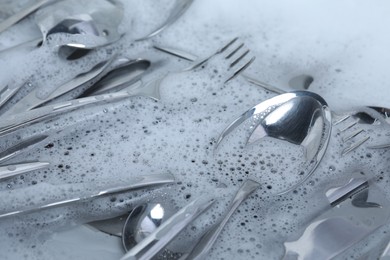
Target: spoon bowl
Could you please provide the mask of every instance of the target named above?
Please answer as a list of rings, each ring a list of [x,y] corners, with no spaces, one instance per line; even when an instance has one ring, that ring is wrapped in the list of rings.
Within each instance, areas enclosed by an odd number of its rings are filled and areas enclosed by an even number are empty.
[[[138,206],[134,208],[127,218],[122,231],[122,240],[123,248],[128,251],[140,242],[154,231],[166,220],[173,215],[175,211],[167,208],[166,206],[159,203],[147,203]]]
[[[220,135],[216,143],[216,149],[228,135],[232,133],[235,129],[246,121],[252,119],[251,123],[248,127],[250,134],[246,141],[246,145],[258,142],[265,138],[269,138],[284,141],[303,147],[305,158],[300,175],[302,176],[299,182],[290,186],[287,190],[280,192],[282,194],[294,189],[305,181],[315,170],[325,153],[330,137],[332,126],[331,112],[325,100],[320,96],[314,93],[306,91],[296,91],[280,95],[264,101],[248,110],[230,124]]]

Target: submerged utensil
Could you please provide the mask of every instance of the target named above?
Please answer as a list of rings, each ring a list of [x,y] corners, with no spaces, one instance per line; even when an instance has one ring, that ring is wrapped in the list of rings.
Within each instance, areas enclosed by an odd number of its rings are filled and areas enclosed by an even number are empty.
[[[21,153],[25,150],[43,141],[48,138],[49,134],[39,134],[28,138],[19,142],[15,145],[11,147],[10,147],[4,151],[0,152],[0,164],[16,156]]]
[[[120,186],[112,187],[103,190],[97,191],[87,195],[80,197],[73,197],[66,199],[56,201],[46,202],[45,200],[44,204],[38,205],[28,206],[25,208],[4,212],[0,212],[0,219],[2,218],[14,216],[19,215],[28,214],[42,210],[70,204],[76,202],[88,200],[107,195],[123,192],[130,191],[136,189],[144,188],[157,185],[168,184],[173,183],[175,180],[173,176],[169,174],[157,174],[153,175],[149,175],[134,177],[133,180],[129,181],[129,184],[124,184]]]
[[[118,28],[123,18],[123,5],[118,1],[98,0],[93,2],[86,0],[69,0],[62,2],[47,7],[38,11],[35,16],[35,21],[42,33],[43,44],[49,36],[58,33],[64,33],[71,37],[65,37],[61,43],[61,47],[70,47],[74,49],[94,49],[118,41],[122,35],[118,32]],[[79,37],[81,36],[88,36],[86,37]]]
[[[40,89],[34,89],[25,96],[2,115],[4,117],[28,111],[33,109],[68,92],[78,87],[83,84],[86,84],[100,75],[109,68],[109,67],[116,58],[116,54],[113,57],[100,63],[96,65],[89,71],[78,75],[73,79],[58,87],[50,93],[46,95],[39,94]]]
[[[11,16],[5,20],[0,23],[0,33],[6,30],[10,27],[26,17],[48,3],[53,3],[60,0],[40,0],[27,7],[15,14]]]
[[[120,260],[140,259],[150,259],[160,252],[160,251],[190,223],[214,203],[214,199],[210,199],[198,198],[193,201],[184,207],[176,213],[155,230],[148,236],[139,243],[129,250]],[[127,240],[126,238],[123,239]]]
[[[99,94],[124,86],[130,85],[139,80],[141,75],[150,67],[151,63],[150,61],[141,59],[131,60],[124,58],[118,58],[118,54],[107,60],[100,62],[89,71],[78,75],[73,79],[58,87],[50,93],[46,95],[39,95],[40,89],[34,89],[3,114],[3,117],[17,114],[31,110],[57,98],[83,85],[97,81],[96,83],[88,87],[84,92],[83,96],[87,96],[93,94]]]
[[[351,179],[345,186],[338,188],[327,194],[330,202],[337,201],[339,203],[331,205],[334,206],[313,220],[310,224],[305,227],[301,236],[296,240],[285,242],[285,254],[283,259],[332,259],[338,256],[352,246],[385,224],[386,224],[390,215],[390,205],[382,192],[376,189],[374,185],[361,178]],[[333,195],[343,193],[342,200],[333,200]],[[370,193],[370,202],[367,202],[366,194]],[[362,195],[366,198],[362,201]]]
[[[174,214],[174,209],[168,209],[167,206],[160,203],[145,203],[147,204],[140,205],[134,208],[128,216],[122,228],[122,244],[125,251],[128,251],[139,243],[153,232]]]
[[[247,120],[251,118],[255,122],[250,127],[250,135],[246,142],[250,144],[261,140],[266,137],[288,142],[303,147],[305,154],[305,162],[302,170],[306,173],[297,184],[293,185],[285,191],[281,192],[280,194],[293,190],[311,176],[325,153],[329,140],[332,128],[331,119],[331,113],[325,100],[317,94],[305,91],[297,91],[289,93],[283,94],[264,101],[250,109],[237,118],[227,127],[222,132],[216,142],[215,150],[221,143],[221,142],[239,126]]]
[[[136,40],[136,41],[140,41],[148,39],[157,35],[166,29],[171,25],[186,12],[189,7],[190,7],[194,0],[176,0],[175,6],[174,7],[169,16],[161,25],[151,32],[149,33],[145,36]]]
[[[0,166],[0,180],[1,180],[19,175],[25,173],[32,171],[49,167],[50,163],[48,162],[43,162],[37,161],[39,162],[27,162],[15,164]],[[0,216],[1,218],[1,213]]]
[[[255,181],[249,179],[249,180],[245,181],[237,192],[230,205],[228,211],[223,218],[211,227],[198,241],[195,246],[190,253],[183,256],[182,259],[206,259],[208,253],[229,220],[232,215],[246,198],[257,189],[260,187],[260,184]]]

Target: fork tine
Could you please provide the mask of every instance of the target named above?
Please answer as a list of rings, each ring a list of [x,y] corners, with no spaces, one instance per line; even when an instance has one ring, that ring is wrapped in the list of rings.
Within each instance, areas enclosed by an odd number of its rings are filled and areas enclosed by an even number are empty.
[[[248,50],[246,51],[235,60],[230,64],[230,67],[233,67],[245,57],[250,51]]]
[[[238,40],[238,37],[236,37],[233,39],[219,50],[215,53],[218,54],[224,52],[226,50],[233,44]]]
[[[230,53],[225,57],[225,59],[229,59],[230,58],[241,49],[244,45],[244,43],[242,43],[237,47]]]
[[[367,136],[349,147],[348,147],[342,151],[342,156],[343,156],[353,151],[363,144],[371,138],[368,136]]]
[[[233,39],[228,43],[216,52],[209,56],[196,62],[188,68],[183,70],[186,71],[190,71],[195,69],[198,68],[203,65],[207,62],[213,57],[225,51],[226,50],[233,44],[238,40],[238,37],[236,37]]]
[[[223,83],[226,83],[238,76],[238,75],[244,71],[252,64],[255,59],[254,55],[249,61],[235,71],[232,76],[231,76]]]
[[[344,132],[349,129],[356,125],[357,125],[358,121],[356,121],[352,123],[341,129],[340,132]]]
[[[343,142],[345,142],[355,137],[361,133],[364,132],[364,129],[360,129],[354,132],[350,135],[344,138],[343,137]]]

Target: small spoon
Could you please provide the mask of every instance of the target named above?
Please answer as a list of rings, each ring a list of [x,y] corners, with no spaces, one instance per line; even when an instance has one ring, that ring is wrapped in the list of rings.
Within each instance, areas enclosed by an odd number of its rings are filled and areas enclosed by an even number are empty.
[[[171,209],[168,205],[164,205],[159,203],[147,203],[142,205],[135,207],[132,211],[128,216],[123,226],[122,233],[122,245],[126,252],[138,244],[157,229],[159,227],[176,212],[172,207]],[[176,255],[177,257],[181,255],[181,253],[175,252],[165,248],[161,255],[172,256]]]

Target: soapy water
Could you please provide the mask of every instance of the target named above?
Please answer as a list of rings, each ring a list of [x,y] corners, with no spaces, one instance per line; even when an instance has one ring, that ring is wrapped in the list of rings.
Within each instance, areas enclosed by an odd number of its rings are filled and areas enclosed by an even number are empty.
[[[231,219],[209,254],[209,259],[277,259],[283,256],[284,242],[298,236],[311,219],[330,207],[325,194],[328,189],[339,185],[353,177],[366,176],[390,199],[388,170],[390,155],[387,149],[372,150],[364,146],[342,157],[344,146],[339,128],[334,128],[326,154],[311,178],[294,191],[281,195],[274,195],[298,180],[304,150],[286,142],[266,139],[245,147],[247,134],[243,127],[236,129],[215,151],[215,141],[226,126],[246,110],[274,95],[238,77],[225,85],[210,62],[204,69],[170,74],[162,82],[159,102],[146,97],[133,97],[116,102],[94,105],[59,116],[55,119],[32,125],[0,138],[3,145],[9,146],[19,140],[41,132],[50,132],[50,136],[44,143],[12,159],[9,163],[33,160],[48,161],[52,164],[48,169],[31,172],[0,182],[1,208],[4,212],[76,195],[81,196],[100,187],[115,185],[140,175],[170,173],[175,176],[176,184],[120,194],[21,216],[0,220],[1,231],[0,240],[3,249],[0,253],[1,259],[66,259],[72,258],[117,259],[118,253],[103,249],[99,255],[90,248],[81,248],[82,254],[72,250],[57,252],[55,247],[51,247],[53,238],[69,228],[128,212],[134,206],[147,201],[167,203],[179,209],[193,199],[206,194],[217,197],[217,202],[185,230],[169,247],[177,252],[186,252],[199,236],[224,213],[229,201],[242,182],[249,178],[259,182],[262,186],[245,201]],[[257,57],[246,73],[283,88],[294,75],[306,74],[313,75],[314,80],[309,88],[323,96],[334,110],[351,110],[351,106],[389,104],[384,85],[389,76],[380,62],[386,55],[368,47],[375,39],[377,45],[384,45],[387,39],[382,39],[381,27],[377,27],[381,20],[365,9],[381,14],[381,8],[360,2],[354,6],[355,13],[344,16],[339,10],[349,7],[347,2],[336,3],[300,1],[294,6],[287,2],[272,3],[247,1],[212,2],[196,1],[183,17],[162,34],[144,42],[133,41],[154,28],[167,16],[170,6],[167,2],[143,1],[123,1],[125,16],[119,30],[126,34],[118,43],[99,49],[80,59],[71,61],[59,58],[54,46],[65,37],[60,35],[48,40],[47,45],[9,58],[9,54],[0,56],[1,83],[23,84],[27,79],[31,81],[2,110],[9,108],[33,86],[44,90],[65,82],[116,52],[128,58],[143,58],[167,64],[150,77],[163,74],[169,65],[169,71],[177,71],[191,66],[190,62],[171,57],[152,48],[153,44],[169,45],[190,51],[201,57],[206,57],[234,37],[239,36]],[[390,224],[346,252],[345,257],[359,257],[387,239],[385,233],[390,231]],[[365,127],[374,144],[389,140],[389,126],[383,125]],[[17,25],[0,35],[0,41],[10,45],[18,40],[18,29],[29,25],[25,22]],[[356,31],[352,25],[361,24],[358,14],[368,19],[368,25]],[[325,16],[324,8],[336,12],[332,17]],[[357,37],[362,33],[372,37]]]

